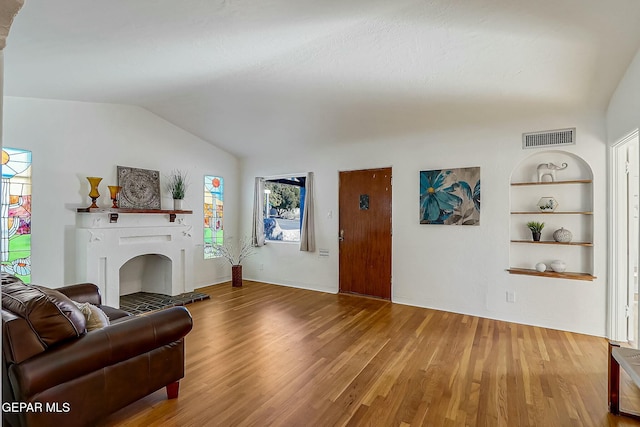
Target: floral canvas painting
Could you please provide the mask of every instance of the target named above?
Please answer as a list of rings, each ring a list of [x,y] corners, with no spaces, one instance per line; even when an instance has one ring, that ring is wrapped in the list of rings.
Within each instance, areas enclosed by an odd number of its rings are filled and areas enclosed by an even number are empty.
[[[480,219],[480,167],[420,171],[420,224],[465,225],[479,225]]]

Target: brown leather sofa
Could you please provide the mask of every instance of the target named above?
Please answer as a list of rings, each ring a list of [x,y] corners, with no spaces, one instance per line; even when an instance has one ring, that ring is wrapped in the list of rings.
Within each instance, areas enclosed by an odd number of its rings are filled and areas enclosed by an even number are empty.
[[[35,426],[91,426],[104,417],[165,386],[170,399],[178,396],[178,382],[184,375],[184,338],[192,327],[192,319],[186,307],[174,307],[144,315],[132,316],[121,310],[101,305],[101,297],[97,286],[87,283],[52,289],[22,283],[17,278],[2,273],[2,424],[14,427]],[[90,303],[100,308],[109,317],[109,325],[86,332],[86,318],[73,301]]]

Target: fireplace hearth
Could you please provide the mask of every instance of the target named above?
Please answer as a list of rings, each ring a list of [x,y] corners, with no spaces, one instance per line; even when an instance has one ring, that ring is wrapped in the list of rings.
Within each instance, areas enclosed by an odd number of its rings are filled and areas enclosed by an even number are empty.
[[[142,292],[138,292],[120,296],[120,308],[130,313],[135,315],[158,310],[169,307],[187,305],[199,301],[210,299],[209,295],[198,292],[189,292],[174,296],[154,293]]]

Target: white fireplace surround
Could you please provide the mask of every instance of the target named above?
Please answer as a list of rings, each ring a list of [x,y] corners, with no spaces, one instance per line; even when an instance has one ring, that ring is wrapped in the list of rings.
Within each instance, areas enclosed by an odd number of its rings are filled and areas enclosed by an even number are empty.
[[[193,247],[191,235],[192,226],[185,224],[184,215],[178,215],[175,222],[170,222],[168,214],[142,214],[134,213],[120,214],[116,222],[110,222],[109,211],[95,213],[78,213],[76,227],[77,281],[94,283],[100,288],[103,304],[119,308],[120,288],[120,269],[128,261],[143,255],[157,255],[170,260],[170,281],[162,277],[162,272],[152,272],[144,291],[175,295],[193,290]],[[157,282],[153,290],[147,289]]]

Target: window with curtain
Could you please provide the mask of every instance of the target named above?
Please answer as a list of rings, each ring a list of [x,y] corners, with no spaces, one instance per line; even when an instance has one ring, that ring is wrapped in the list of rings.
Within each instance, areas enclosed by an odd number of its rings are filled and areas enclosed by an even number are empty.
[[[253,218],[252,231],[252,245],[258,247],[264,245],[266,240],[275,240],[299,242],[300,251],[315,252],[314,201],[314,173],[309,171],[305,176],[292,176],[265,178],[255,177]]]
[[[16,276],[26,283],[30,283],[31,273],[31,152],[27,150],[9,148],[2,148],[2,190],[0,219],[1,223],[1,258],[0,263],[2,271]]]
[[[307,177],[285,177],[287,178],[265,179],[264,190],[264,231],[266,240],[279,241],[296,242],[300,241],[302,219],[304,212],[304,201],[306,193],[305,183]]]

